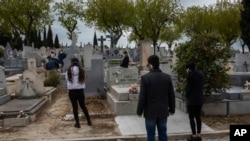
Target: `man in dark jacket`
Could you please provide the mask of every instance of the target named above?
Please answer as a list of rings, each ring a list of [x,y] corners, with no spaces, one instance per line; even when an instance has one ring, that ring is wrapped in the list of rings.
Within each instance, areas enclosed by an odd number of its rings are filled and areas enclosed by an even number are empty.
[[[157,126],[158,131],[158,135],[159,141],[167,141],[167,126],[166,128],[167,122],[167,118],[170,114],[174,114],[175,112],[175,94],[172,82],[171,76],[167,74],[162,72],[159,68],[159,60],[158,56],[154,55],[151,55],[148,59],[148,67],[150,67],[150,72],[146,74],[141,77],[141,85],[139,98],[137,110],[137,115],[140,116],[143,114],[145,118],[146,129],[147,133],[147,141],[155,141],[155,127]]]
[[[189,139],[188,137],[188,141],[201,141],[201,135],[200,137],[201,129],[201,123],[202,125],[201,118],[201,110],[203,102],[203,85],[204,77],[201,71],[197,70],[195,67],[195,63],[191,63],[186,66],[186,67],[188,75],[187,78],[186,93],[187,101],[187,105],[189,116],[190,124],[192,132],[192,137],[191,135]],[[195,123],[196,120],[196,125]]]

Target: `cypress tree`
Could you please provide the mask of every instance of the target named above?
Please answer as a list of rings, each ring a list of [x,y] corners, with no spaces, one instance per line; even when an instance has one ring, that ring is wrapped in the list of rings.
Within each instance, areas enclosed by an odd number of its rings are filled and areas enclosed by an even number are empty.
[[[94,48],[98,46],[97,38],[96,33],[95,31],[94,33],[93,46]]]
[[[47,45],[52,48],[54,47],[53,42],[53,36],[51,28],[51,25],[49,25],[47,39]]]
[[[55,40],[55,48],[60,48],[59,39],[58,40],[58,35],[56,33]]]
[[[242,3],[241,1],[243,8],[241,11],[240,27],[241,29],[241,39],[243,40],[244,44],[246,44],[247,45],[249,50],[250,50],[250,1],[248,0],[242,0]]]
[[[39,30],[38,35],[38,40],[37,38],[38,44],[38,48],[41,48],[42,44],[41,37],[41,32]]]
[[[43,38],[43,46],[47,47],[47,42],[46,31],[46,27],[44,27]]]

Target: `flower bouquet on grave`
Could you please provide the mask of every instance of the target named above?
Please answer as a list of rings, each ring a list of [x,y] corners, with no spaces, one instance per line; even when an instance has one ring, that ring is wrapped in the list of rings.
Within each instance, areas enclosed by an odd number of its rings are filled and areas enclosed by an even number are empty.
[[[25,111],[22,110],[18,112],[17,118],[21,118],[26,117],[29,115],[23,112]]]
[[[135,83],[130,85],[132,86],[129,88],[129,93],[132,94],[137,94],[138,92],[138,85],[139,84]]]
[[[245,89],[250,89],[250,82],[246,81],[244,85]]]

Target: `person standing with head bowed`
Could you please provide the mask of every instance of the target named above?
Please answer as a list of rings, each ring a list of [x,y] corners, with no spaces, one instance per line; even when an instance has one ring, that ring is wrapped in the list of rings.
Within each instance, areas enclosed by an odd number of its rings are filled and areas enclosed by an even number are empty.
[[[201,111],[204,100],[203,92],[204,78],[203,73],[197,69],[195,63],[190,63],[186,65],[187,77],[186,93],[187,103],[187,107],[189,116],[190,126],[192,131],[192,135],[186,140],[191,141],[200,141],[202,140],[201,135],[201,128],[202,124],[201,119]]]
[[[159,57],[155,55],[151,55],[148,59],[148,66],[150,71],[146,74],[141,77],[141,82],[139,98],[137,109],[137,115],[139,116],[144,115],[147,135],[147,141],[155,141],[155,130],[157,126],[158,136],[158,140],[161,141],[166,141],[168,140],[167,135],[167,122],[168,116],[174,114],[175,112],[175,94],[172,82],[171,76],[163,72],[159,69]]]

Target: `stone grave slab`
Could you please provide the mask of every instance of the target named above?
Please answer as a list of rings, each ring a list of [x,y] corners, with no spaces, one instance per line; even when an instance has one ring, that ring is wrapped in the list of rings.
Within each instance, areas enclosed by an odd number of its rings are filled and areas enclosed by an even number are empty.
[[[20,110],[21,112],[21,110],[28,114],[32,115],[33,114],[44,104],[45,104],[46,100],[45,98],[40,98],[36,99],[14,99],[8,102],[1,106],[0,107],[0,111],[7,115],[17,115]]]
[[[6,94],[6,92],[4,88],[0,88],[0,96],[2,96]]]

